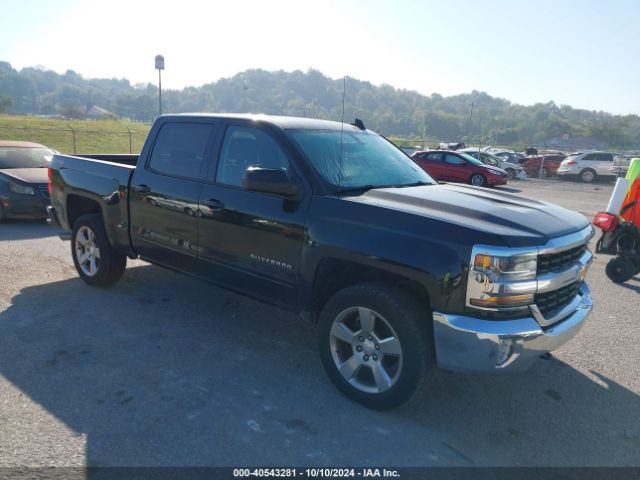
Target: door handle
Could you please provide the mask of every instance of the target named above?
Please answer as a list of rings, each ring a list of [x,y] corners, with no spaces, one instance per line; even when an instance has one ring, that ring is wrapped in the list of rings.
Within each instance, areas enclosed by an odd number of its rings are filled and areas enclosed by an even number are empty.
[[[215,199],[210,199],[202,201],[204,202],[201,203],[206,206],[212,210],[221,210],[225,207],[223,203]]]
[[[140,185],[133,186],[133,188],[136,192],[144,194],[148,193],[152,190],[148,186],[144,184],[140,184]]]

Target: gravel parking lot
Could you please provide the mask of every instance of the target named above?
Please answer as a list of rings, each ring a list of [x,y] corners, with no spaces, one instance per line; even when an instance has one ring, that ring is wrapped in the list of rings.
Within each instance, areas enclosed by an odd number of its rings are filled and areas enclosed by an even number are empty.
[[[315,347],[315,328],[284,312],[140,261],[131,261],[123,279],[114,288],[98,289],[87,286],[77,277],[67,243],[58,238],[56,229],[40,222],[11,222],[0,227],[0,466],[53,465],[78,466],[242,466],[246,465],[509,466],[640,466],[640,327],[640,276],[620,286],[609,282],[604,273],[607,256],[597,256],[589,274],[596,309],[585,327],[573,340],[524,374],[501,376],[470,376],[438,372],[430,389],[409,404],[392,412],[372,412],[344,398],[325,377]],[[591,215],[606,206],[613,183],[587,184],[550,180],[514,182],[502,189],[549,201]]]

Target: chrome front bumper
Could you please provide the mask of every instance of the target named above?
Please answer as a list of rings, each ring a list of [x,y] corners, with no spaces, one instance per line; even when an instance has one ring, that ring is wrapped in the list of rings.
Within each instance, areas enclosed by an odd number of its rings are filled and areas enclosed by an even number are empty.
[[[574,308],[566,317],[549,327],[541,327],[533,316],[512,320],[487,320],[471,317],[434,312],[434,335],[437,363],[441,369],[471,373],[495,373],[526,370],[542,354],[549,352],[561,346],[578,333],[591,311],[593,306],[588,286],[583,283]]]

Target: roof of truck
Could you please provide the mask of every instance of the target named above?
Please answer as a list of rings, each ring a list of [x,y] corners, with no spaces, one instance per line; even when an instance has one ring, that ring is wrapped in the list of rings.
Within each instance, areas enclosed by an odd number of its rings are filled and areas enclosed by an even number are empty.
[[[240,119],[268,123],[279,127],[283,129],[302,129],[325,130],[341,130],[343,127],[345,131],[362,131],[357,127],[348,123],[342,123],[334,121],[301,117],[280,116],[261,114],[214,113],[184,113],[178,114],[163,115],[162,118],[171,117],[203,117],[233,119]]]

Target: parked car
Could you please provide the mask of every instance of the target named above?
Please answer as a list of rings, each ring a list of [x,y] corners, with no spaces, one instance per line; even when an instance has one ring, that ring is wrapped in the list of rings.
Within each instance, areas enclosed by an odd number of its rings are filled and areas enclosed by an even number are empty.
[[[484,164],[496,167],[506,171],[508,175],[508,179],[525,179],[527,176],[526,172],[523,167],[516,163],[516,164],[501,160],[496,156],[486,151],[483,151],[477,148],[470,147],[458,151],[467,154],[479,160]]]
[[[523,162],[521,161],[527,157],[523,154],[511,151],[499,151],[497,152],[491,152],[502,161],[511,163],[519,165]]]
[[[614,153],[606,152],[590,151],[592,152],[576,152],[571,154],[563,160],[557,172],[558,176],[569,177],[578,177],[584,182],[591,183],[599,177],[610,177],[614,175],[613,170],[613,165]]]
[[[456,371],[495,373],[522,371],[543,354],[564,344],[580,330],[593,307],[588,287],[583,280],[593,255],[586,248],[594,230],[583,215],[548,203],[462,185],[439,184],[387,141],[363,127],[315,119],[253,115],[161,115],[154,124],[134,167],[127,158],[102,161],[55,154],[50,171],[52,219],[71,234],[70,252],[80,278],[92,287],[114,284],[125,272],[127,258],[140,258],[290,310],[317,324],[318,351],[323,367],[338,389],[350,398],[371,408],[389,409],[406,401],[428,382],[435,367]],[[199,207],[197,216],[147,200],[148,196]],[[481,162],[460,153],[467,163]],[[495,167],[478,166],[484,174]],[[222,341],[211,336],[202,343]]]
[[[613,162],[612,174],[618,177],[625,177],[627,173],[632,159],[636,158],[640,158],[640,152],[637,153],[618,155],[615,156]]]
[[[47,147],[36,143],[13,141],[0,141],[0,222],[7,218],[24,219],[32,219],[47,218],[47,212],[46,208],[50,202],[49,197],[47,171],[52,157],[55,152]]]
[[[410,156],[417,151],[421,150],[424,148],[416,146],[416,147],[403,146],[398,147],[406,154],[409,156]]]
[[[466,144],[463,142],[443,142],[439,144],[439,149],[442,150],[448,150],[455,151],[466,148]]]
[[[563,154],[542,154],[544,155],[532,156],[528,156],[522,164],[526,172],[529,177],[543,177],[541,178],[555,176],[558,169],[561,163],[567,156]]]
[[[414,153],[411,158],[425,171],[438,180],[467,183],[476,186],[493,186],[506,184],[508,176],[507,172],[497,167],[486,165],[478,159],[464,153],[445,150],[432,150],[430,151],[422,151]]]

